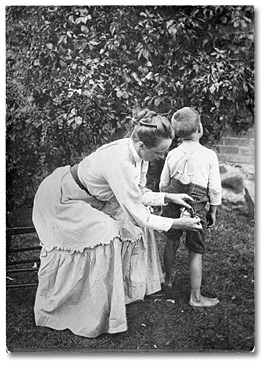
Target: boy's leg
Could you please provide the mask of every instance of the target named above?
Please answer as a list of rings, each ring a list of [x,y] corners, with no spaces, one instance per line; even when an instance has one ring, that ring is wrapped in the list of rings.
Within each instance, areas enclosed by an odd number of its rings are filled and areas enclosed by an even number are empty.
[[[191,288],[190,300],[189,303],[191,306],[198,307],[208,307],[213,306],[219,303],[219,300],[216,298],[211,298],[205,297],[201,295],[202,270],[202,254],[194,252],[195,251],[190,250],[189,253],[189,268]]]
[[[173,276],[174,267],[176,255],[176,252],[179,245],[179,239],[167,237],[167,238],[164,251],[164,258],[165,278],[165,286],[169,288],[172,288]]]

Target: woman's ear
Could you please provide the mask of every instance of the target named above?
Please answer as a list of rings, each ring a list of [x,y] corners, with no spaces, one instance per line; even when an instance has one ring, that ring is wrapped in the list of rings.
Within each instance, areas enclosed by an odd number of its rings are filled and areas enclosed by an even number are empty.
[[[140,150],[144,150],[145,148],[145,146],[143,142],[139,141],[138,144],[139,151]]]

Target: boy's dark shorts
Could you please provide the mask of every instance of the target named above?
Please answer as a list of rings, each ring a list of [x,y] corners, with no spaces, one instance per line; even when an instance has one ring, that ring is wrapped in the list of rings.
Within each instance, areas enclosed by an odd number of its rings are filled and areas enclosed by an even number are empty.
[[[206,223],[206,209],[205,207],[208,201],[207,189],[198,185],[192,183],[188,184],[184,184],[179,181],[175,179],[171,179],[169,187],[166,188],[166,192],[171,193],[184,193],[190,195],[194,200],[194,202],[190,203],[196,214],[200,217],[202,226],[202,230],[197,232],[186,231],[186,240],[185,244],[188,249],[201,254],[205,253],[205,245]],[[180,213],[181,207],[173,203],[168,203],[162,210],[162,216],[172,218],[180,218]],[[183,234],[183,230],[173,229],[169,229],[168,231],[163,233],[170,239],[175,240],[179,240]]]

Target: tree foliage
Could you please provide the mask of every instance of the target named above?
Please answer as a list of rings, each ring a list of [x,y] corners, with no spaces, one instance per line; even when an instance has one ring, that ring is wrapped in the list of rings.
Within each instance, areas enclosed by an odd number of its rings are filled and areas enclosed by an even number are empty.
[[[48,6],[11,6],[6,8],[6,92],[7,110],[6,114],[7,150],[7,187],[8,207],[31,205],[35,191],[41,180],[57,166],[74,163],[100,145],[118,137],[129,128],[132,114],[139,108],[147,107],[171,116],[177,109],[186,106],[194,106],[201,114],[205,130],[205,142],[211,143],[219,138],[223,128],[229,123],[237,132],[254,125],[254,9],[248,6]]]

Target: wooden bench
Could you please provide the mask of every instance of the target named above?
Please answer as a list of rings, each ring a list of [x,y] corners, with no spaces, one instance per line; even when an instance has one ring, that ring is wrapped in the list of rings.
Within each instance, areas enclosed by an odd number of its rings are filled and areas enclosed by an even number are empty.
[[[37,286],[37,274],[40,262],[39,255],[41,249],[39,242],[32,220],[32,208],[23,209],[17,210],[11,213],[7,213],[6,225],[6,287],[10,288],[33,287]]]

